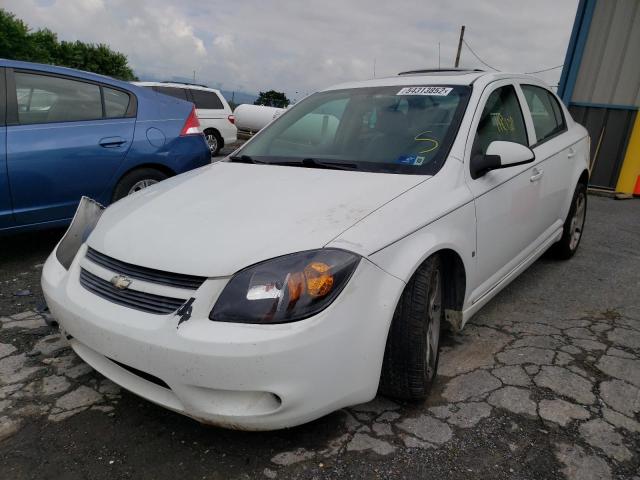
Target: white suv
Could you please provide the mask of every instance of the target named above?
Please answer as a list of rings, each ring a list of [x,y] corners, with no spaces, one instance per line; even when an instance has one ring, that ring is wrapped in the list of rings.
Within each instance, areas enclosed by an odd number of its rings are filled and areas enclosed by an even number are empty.
[[[137,85],[150,88],[160,93],[191,102],[195,105],[197,115],[211,152],[211,156],[216,156],[220,149],[237,141],[237,129],[232,111],[224,97],[219,90],[209,88],[205,86],[182,83],[156,82],[133,82]]]

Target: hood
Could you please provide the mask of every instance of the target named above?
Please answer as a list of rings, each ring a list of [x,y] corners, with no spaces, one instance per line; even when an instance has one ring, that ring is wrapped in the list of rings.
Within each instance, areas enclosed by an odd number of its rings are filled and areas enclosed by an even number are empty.
[[[91,247],[111,257],[133,264],[172,272],[211,277],[226,276],[257,262],[289,253],[322,247],[377,208],[429,177],[421,176],[220,162],[172,178],[118,201],[106,210],[87,241]]]

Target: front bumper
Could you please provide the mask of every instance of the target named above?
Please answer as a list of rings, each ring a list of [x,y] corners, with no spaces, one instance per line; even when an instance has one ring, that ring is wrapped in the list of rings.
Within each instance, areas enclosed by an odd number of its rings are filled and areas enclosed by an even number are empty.
[[[71,344],[76,353],[99,372],[125,388],[153,402],[206,423],[231,428],[255,430],[267,430],[289,427],[307,422],[343,407],[368,401],[376,395],[389,324],[404,283],[363,259],[340,296],[324,312],[303,321],[277,325],[252,325],[213,322],[208,319],[209,312],[229,279],[209,279],[196,291],[191,318],[177,327],[179,318],[175,314],[163,315],[150,314],[115,304],[88,291],[79,284],[80,263],[87,249],[83,245],[68,272],[64,269],[52,253],[43,268],[42,285],[45,298],[54,317],[71,338]]]

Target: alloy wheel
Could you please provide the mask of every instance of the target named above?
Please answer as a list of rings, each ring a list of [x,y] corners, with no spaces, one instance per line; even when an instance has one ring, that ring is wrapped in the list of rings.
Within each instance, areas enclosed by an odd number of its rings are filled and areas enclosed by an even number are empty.
[[[215,134],[211,133],[207,133],[205,136],[208,145],[212,156],[215,154],[218,148],[218,142]]]
[[[158,181],[154,179],[144,179],[135,183],[131,188],[128,193],[128,195],[134,193],[152,185],[158,183]]]
[[[575,211],[570,224],[570,239],[569,246],[571,250],[575,250],[577,247],[581,237],[586,213],[586,198],[584,192],[580,192],[577,197]]]

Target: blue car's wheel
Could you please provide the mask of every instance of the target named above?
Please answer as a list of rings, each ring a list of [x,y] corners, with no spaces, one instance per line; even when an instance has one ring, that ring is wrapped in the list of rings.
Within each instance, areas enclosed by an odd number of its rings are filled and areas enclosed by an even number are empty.
[[[154,168],[141,168],[127,173],[118,183],[114,191],[112,202],[114,202],[128,195],[159,182],[167,178],[166,174]]]

